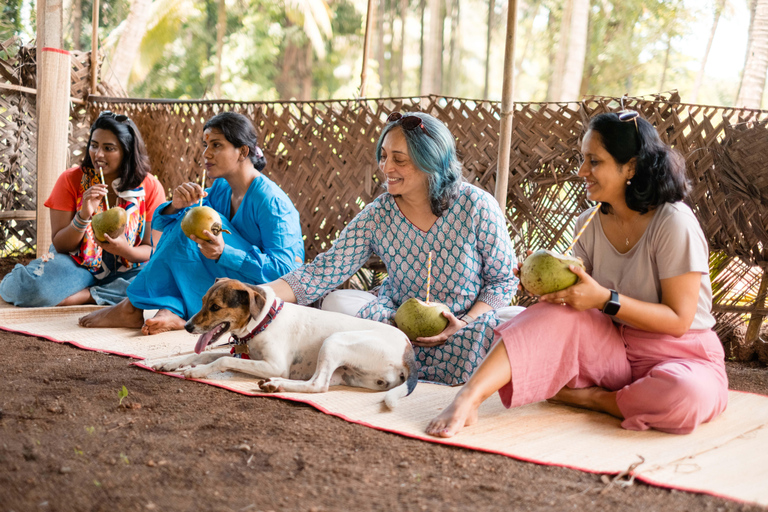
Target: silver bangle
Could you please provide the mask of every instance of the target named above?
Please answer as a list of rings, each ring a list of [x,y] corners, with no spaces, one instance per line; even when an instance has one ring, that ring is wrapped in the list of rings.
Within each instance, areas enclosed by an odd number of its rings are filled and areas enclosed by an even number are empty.
[[[464,321],[468,324],[474,323],[473,322],[477,319],[468,314],[464,314],[460,319],[460,320]],[[469,320],[466,319],[468,318]]]

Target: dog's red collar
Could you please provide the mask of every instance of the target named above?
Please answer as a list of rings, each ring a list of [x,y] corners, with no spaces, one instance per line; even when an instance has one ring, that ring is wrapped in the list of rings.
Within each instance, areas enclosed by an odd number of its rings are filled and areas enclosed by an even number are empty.
[[[257,326],[248,334],[242,337],[239,337],[233,334],[231,336],[236,345],[241,345],[246,343],[254,337],[264,331],[276,317],[283,307],[284,303],[281,299],[275,297],[275,299],[267,314]]]

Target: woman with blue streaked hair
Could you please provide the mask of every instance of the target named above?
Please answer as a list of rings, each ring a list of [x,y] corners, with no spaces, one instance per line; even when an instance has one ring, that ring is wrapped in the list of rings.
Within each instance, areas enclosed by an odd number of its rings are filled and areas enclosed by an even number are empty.
[[[466,381],[485,356],[493,340],[493,329],[523,308],[508,307],[516,290],[517,280],[512,270],[517,264],[504,216],[492,195],[462,180],[461,165],[457,159],[454,137],[443,123],[428,114],[395,112],[389,117],[376,146],[376,154],[387,190],[359,213],[343,230],[331,249],[317,256],[314,261],[269,284],[286,301],[309,304],[325,296],[322,308],[364,318],[394,324],[394,315],[400,305],[410,298],[426,299],[428,253],[432,253],[430,301],[446,304],[451,311],[444,313],[449,325],[439,335],[414,340],[420,379],[454,385]],[[356,290],[334,290],[363,266],[374,253],[385,263],[388,276],[375,294]]]

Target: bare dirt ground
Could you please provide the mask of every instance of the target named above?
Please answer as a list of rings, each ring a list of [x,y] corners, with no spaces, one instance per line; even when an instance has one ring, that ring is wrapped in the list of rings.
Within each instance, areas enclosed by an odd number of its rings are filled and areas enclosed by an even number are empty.
[[[624,488],[604,483],[599,475],[517,461],[510,458],[428,443],[378,431],[328,416],[310,407],[277,399],[248,397],[214,387],[158,375],[131,365],[130,359],[83,350],[33,337],[0,332],[0,359],[4,363],[0,379],[0,511],[174,511],[469,510],[542,510],[713,511],[764,510],[758,507],[714,497],[652,487],[639,483]],[[768,369],[757,364],[727,364],[732,389],[768,394]],[[129,395],[120,402],[119,392],[124,385]],[[0,267],[0,276],[9,269],[7,260]]]

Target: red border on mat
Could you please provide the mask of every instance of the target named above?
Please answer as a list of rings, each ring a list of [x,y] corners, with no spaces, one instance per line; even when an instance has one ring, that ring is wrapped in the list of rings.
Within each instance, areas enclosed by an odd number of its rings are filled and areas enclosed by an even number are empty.
[[[69,56],[71,52],[64,50],[60,49],[51,47],[45,47],[41,49],[44,52],[52,52],[64,54]]]
[[[167,372],[159,372],[140,362],[144,358],[136,355],[97,349],[83,346],[75,342],[55,339],[48,336],[40,335],[3,326],[0,326],[0,330],[41,338],[61,344],[69,344],[83,350],[116,355],[137,359],[132,365],[155,373],[209,385],[247,396],[273,398],[307,404],[328,415],[337,417],[350,423],[357,424],[381,431],[427,442],[498,455],[522,461],[540,465],[562,467],[587,473],[615,475],[619,473],[602,471],[570,465],[548,462],[488,449],[480,448],[449,440],[425,435],[421,436],[374,425],[363,421],[351,419],[341,414],[330,411],[314,403],[309,399],[300,399],[284,396],[278,393],[256,393],[243,391],[232,388],[226,385],[199,379],[187,379],[180,375]],[[646,484],[662,488],[709,495],[730,500],[734,502],[760,505],[755,502],[749,501],[703,489],[693,487],[675,486],[656,481],[652,478],[632,473],[636,479]],[[734,390],[728,390],[731,392],[762,396],[761,394]]]

